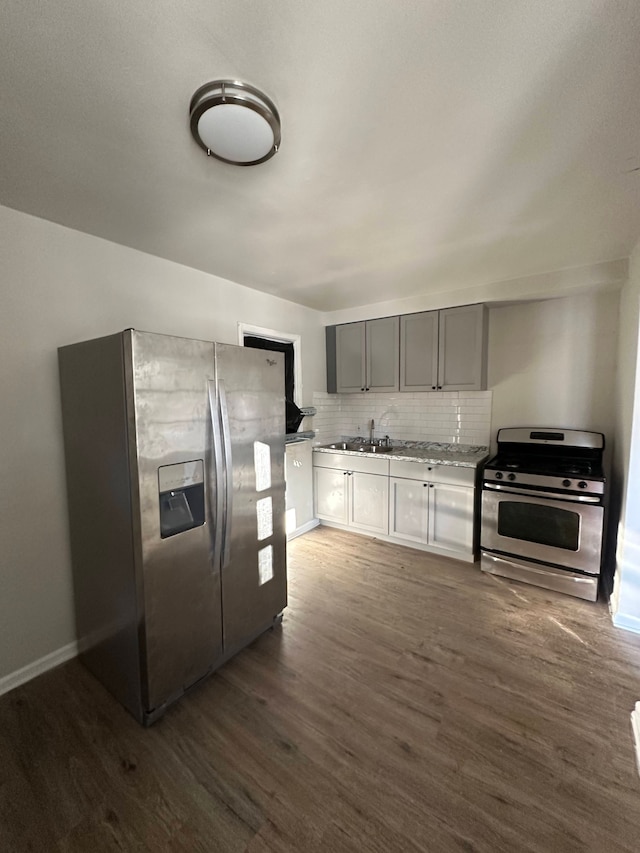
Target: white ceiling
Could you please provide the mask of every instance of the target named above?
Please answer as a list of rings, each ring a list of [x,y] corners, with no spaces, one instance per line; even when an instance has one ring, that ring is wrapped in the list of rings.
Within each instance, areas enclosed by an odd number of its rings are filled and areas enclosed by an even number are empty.
[[[3,0],[0,12],[0,203],[326,311],[446,291],[628,256],[640,230],[640,5],[638,0],[177,0]],[[241,169],[209,159],[189,136],[188,109],[191,95],[202,83],[227,76],[260,86],[277,104],[284,125],[281,151],[265,164]]]

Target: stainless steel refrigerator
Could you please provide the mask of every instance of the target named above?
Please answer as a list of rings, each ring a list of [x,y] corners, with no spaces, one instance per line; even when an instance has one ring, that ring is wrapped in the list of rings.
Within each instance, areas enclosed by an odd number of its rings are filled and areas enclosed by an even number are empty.
[[[280,619],[287,600],[284,463],[285,407],[283,357],[278,353],[129,330],[115,335],[59,348],[59,359],[77,631],[82,661],[141,723],[150,724],[177,698]]]

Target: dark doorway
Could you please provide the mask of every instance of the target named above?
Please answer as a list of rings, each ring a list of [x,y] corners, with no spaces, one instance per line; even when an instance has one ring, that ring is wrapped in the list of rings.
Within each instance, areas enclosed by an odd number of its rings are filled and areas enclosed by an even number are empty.
[[[294,379],[294,346],[292,342],[283,342],[252,336],[244,336],[244,346],[252,348],[278,352],[283,353],[285,357],[285,396],[287,400],[294,401],[295,390]]]
[[[253,336],[244,336],[244,346],[257,349],[284,353],[286,416],[286,430],[287,434],[296,432],[302,419],[302,415],[294,402],[295,393],[294,347],[293,342],[286,342]]]

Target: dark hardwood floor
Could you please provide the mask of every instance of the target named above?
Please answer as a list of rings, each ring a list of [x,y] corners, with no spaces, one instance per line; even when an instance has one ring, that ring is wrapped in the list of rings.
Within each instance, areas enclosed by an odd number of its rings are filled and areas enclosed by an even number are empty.
[[[640,638],[612,628],[605,604],[594,605],[483,575],[478,568],[323,527],[290,544],[290,602],[282,628],[266,634],[175,706],[152,729],[142,729],[75,660],[0,698],[0,850],[5,851],[281,851],[408,851],[506,851],[636,853],[640,850],[640,783],[635,766],[628,714],[640,696]]]

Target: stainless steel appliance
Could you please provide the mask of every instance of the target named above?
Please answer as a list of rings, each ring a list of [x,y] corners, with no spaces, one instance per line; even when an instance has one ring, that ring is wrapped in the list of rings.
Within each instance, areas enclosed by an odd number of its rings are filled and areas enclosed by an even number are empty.
[[[482,491],[481,567],[484,571],[562,592],[591,601],[596,601],[601,562],[604,520],[605,480],[602,462],[605,437],[600,433],[560,429],[509,428],[498,431],[498,453],[484,467]]]
[[[77,629],[82,661],[142,724],[150,724],[179,696],[280,619],[287,600],[284,465],[285,404],[282,354],[129,330],[119,334],[59,349],[59,357]]]

